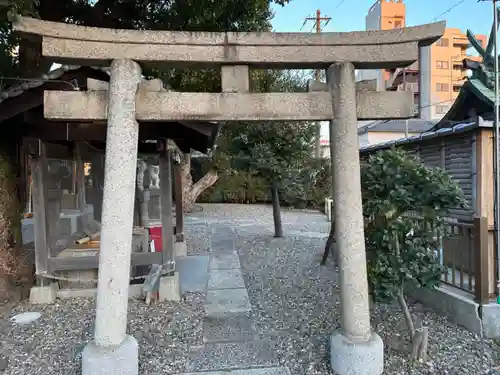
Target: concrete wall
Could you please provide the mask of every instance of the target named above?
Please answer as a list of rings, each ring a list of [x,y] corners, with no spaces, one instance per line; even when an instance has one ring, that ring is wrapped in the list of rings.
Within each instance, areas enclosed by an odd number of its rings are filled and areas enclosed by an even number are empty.
[[[431,100],[431,78],[431,47],[421,47],[420,50],[419,73],[420,73],[419,78],[420,113],[420,117],[425,120],[429,121],[433,119]]]

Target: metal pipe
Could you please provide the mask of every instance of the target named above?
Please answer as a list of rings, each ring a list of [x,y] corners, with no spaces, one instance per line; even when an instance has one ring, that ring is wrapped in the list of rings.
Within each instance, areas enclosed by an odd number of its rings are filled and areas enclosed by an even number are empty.
[[[494,120],[495,136],[495,158],[494,162],[495,174],[495,240],[497,263],[497,268],[496,272],[497,280],[497,284],[496,289],[498,301],[500,302],[500,175],[499,166],[500,144],[500,136],[499,127],[500,123],[499,118],[499,87],[498,64],[498,43],[497,39],[498,29],[498,23],[497,8],[496,4],[497,0],[493,0],[494,24],[494,32],[493,36],[494,40],[494,68],[495,84],[494,88],[495,94]]]

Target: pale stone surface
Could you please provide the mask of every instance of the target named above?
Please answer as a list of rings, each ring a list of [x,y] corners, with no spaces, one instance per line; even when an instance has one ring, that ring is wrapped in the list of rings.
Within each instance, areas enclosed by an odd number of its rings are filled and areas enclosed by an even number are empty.
[[[167,300],[168,301],[179,301],[181,298],[180,289],[179,272],[175,272],[172,276],[164,276],[160,278],[159,293],[159,301]]]
[[[240,269],[219,270],[211,269],[210,274],[208,285],[208,290],[223,289],[229,289],[244,288],[245,284]]]
[[[209,121],[226,121],[299,120],[326,121],[332,118],[331,96],[325,92],[294,93],[206,93],[168,92],[144,92],[138,92],[137,103],[137,120],[142,121],[179,121],[186,120]],[[102,121],[106,119],[107,96],[105,91],[80,92],[76,91],[44,91],[44,117],[54,120],[71,120],[78,121],[89,120]],[[412,92],[372,91],[358,91],[357,96],[358,104],[355,111],[359,120],[398,118],[402,119],[414,117]]]
[[[80,270],[64,271],[58,272],[60,275],[71,280],[72,281],[62,280],[61,279],[60,284],[61,288],[71,288],[69,289],[78,288],[93,288],[97,286],[97,281],[98,273],[97,269],[91,269],[89,270]]]
[[[192,353],[194,359],[187,368],[190,371],[210,371],[222,369],[228,370],[255,367],[266,367],[279,365],[279,361],[272,340],[267,339],[259,340],[228,343],[209,343],[200,348],[198,352]]]
[[[235,252],[227,254],[225,253],[216,253],[211,255],[210,260],[210,269],[215,270],[222,270],[235,269],[240,268],[240,264],[238,255]]]
[[[279,46],[287,45],[294,46],[322,45],[329,46],[379,44],[390,43],[394,44],[415,41],[419,41],[421,46],[433,44],[444,32],[447,23],[445,21],[391,30],[382,30],[343,32],[326,32],[319,35],[312,33],[282,33],[260,32],[191,32],[169,31],[138,31],[119,29],[113,29],[112,33],[108,29],[92,27],[87,27],[41,20],[28,17],[17,16],[12,20],[14,30],[21,32],[65,39],[69,39],[105,42],[172,45],[170,44],[221,45]]]
[[[177,242],[174,242],[174,255],[177,257],[183,257],[187,256],[187,245],[185,241],[181,241]]]
[[[57,295],[58,287],[58,283],[52,282],[46,285],[42,286],[35,286],[30,289],[30,295],[29,299],[31,304],[50,304],[55,302]]]
[[[138,342],[131,336],[127,335],[124,339],[118,346],[108,347],[101,347],[92,342],[86,345],[82,353],[82,375],[138,375]]]
[[[249,92],[249,70],[248,66],[244,65],[229,65],[227,66],[222,66],[221,69],[222,91],[225,92]]]
[[[347,338],[338,331],[332,336],[330,341],[331,359],[331,363],[332,369],[340,375],[382,375],[384,367],[384,351],[382,339],[377,334],[373,333],[368,341],[354,341]]]
[[[182,293],[189,292],[206,292],[207,288],[208,275],[209,257],[201,255],[203,256],[194,256],[180,257],[176,258],[176,269],[179,273],[180,287]]]
[[[336,248],[338,252],[339,265],[341,304],[341,325],[346,337],[361,340],[366,340],[371,336],[364,232],[364,225],[362,213],[360,170],[357,129],[357,121],[354,109],[356,104],[355,75],[354,65],[347,63],[339,63],[331,66],[327,71],[332,101],[334,115],[332,123],[333,127],[333,139],[331,143],[332,155],[332,162],[334,173],[334,207],[336,238]]]
[[[291,375],[290,370],[286,367],[270,367],[266,368],[244,369],[239,370],[225,371],[218,371],[202,372],[190,373],[180,374],[183,375]]]
[[[95,298],[97,295],[97,288],[78,288],[74,289],[70,288],[65,288],[57,290],[57,298],[63,299],[78,298]],[[142,294],[142,284],[134,284],[129,286],[129,291],[128,298],[140,298]]]
[[[326,83],[312,79],[309,79],[307,83],[307,92],[315,92],[317,91],[322,92],[329,92],[328,86]],[[364,80],[356,82],[356,92],[363,91],[377,91],[377,79],[371,80]]]
[[[353,61],[358,69],[388,69],[409,65],[418,59],[418,47],[431,44],[443,35],[446,24],[444,22],[419,26],[405,29],[338,33],[324,33],[320,36],[308,33],[196,33],[169,31],[146,31],[114,30],[85,27],[44,21],[28,18],[17,17],[14,21],[14,29],[22,32],[43,35],[43,54],[64,61],[70,60],[77,64],[83,61],[101,63],[114,59],[128,58],[140,61],[168,61],[180,63],[217,64],[251,64],[263,67],[298,68],[320,68],[333,61]]]
[[[243,341],[254,339],[256,333],[253,321],[245,314],[233,314],[229,316],[213,317],[207,317],[204,322],[203,327],[203,340],[205,343],[210,342],[220,342],[224,341],[228,342]]]
[[[239,289],[210,290],[207,293],[206,297],[205,308],[207,315],[215,315],[227,313],[237,313],[251,311],[251,306],[247,291],[244,287]]]
[[[101,240],[99,259],[98,291],[96,309],[95,332],[95,345],[105,348],[121,345],[125,338],[127,323],[128,296],[132,242],[135,182],[139,128],[135,118],[135,104],[137,87],[141,79],[141,70],[138,64],[130,60],[114,60],[111,66],[111,79],[110,83],[105,167],[105,177],[102,207]]]

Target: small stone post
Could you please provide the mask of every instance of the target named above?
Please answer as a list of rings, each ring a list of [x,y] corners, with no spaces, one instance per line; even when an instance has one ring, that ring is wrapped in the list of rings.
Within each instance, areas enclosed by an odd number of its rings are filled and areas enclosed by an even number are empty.
[[[354,66],[350,63],[337,63],[330,66],[327,73],[328,84],[332,99],[333,114],[331,148],[333,152],[331,156],[333,169],[335,230],[340,274],[341,320],[341,330],[331,336],[331,367],[340,375],[381,375],[383,371],[383,343],[380,337],[371,330],[370,323],[367,274],[361,192],[359,151],[357,130],[355,73]]]
[[[174,239],[172,205],[172,171],[171,164],[172,158],[165,141],[165,149],[161,151],[159,165],[160,189],[160,198],[161,214],[162,232],[163,262],[164,267],[174,270],[161,277],[159,289],[159,300],[167,300],[176,301],[180,300],[180,291],[179,274],[175,270]]]
[[[85,347],[82,354],[82,375],[138,375],[138,343],[132,336],[126,335],[129,285],[132,242],[134,203],[139,127],[135,117],[136,95],[141,78],[141,67],[132,60],[119,59],[112,62],[109,89],[108,123],[107,128],[102,219],[99,261],[98,284],[94,340]]]

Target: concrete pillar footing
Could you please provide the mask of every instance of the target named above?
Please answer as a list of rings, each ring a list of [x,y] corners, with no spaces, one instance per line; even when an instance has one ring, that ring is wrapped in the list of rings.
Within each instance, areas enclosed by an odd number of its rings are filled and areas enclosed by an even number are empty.
[[[174,242],[174,255],[177,257],[186,257],[187,255],[187,245],[185,241],[181,241],[177,242]]]
[[[383,341],[376,333],[372,332],[370,339],[366,341],[359,342],[353,341],[344,336],[339,330],[330,337],[330,348],[331,366],[334,371],[340,375],[382,375],[384,367],[384,352]]]
[[[159,301],[165,301],[163,300],[172,301],[180,301],[181,297],[180,288],[179,273],[175,272],[172,276],[164,276],[160,278],[159,291]]]
[[[138,375],[138,343],[134,337],[127,335],[122,343],[116,347],[101,347],[96,345],[94,341],[89,342],[85,347],[82,353],[82,375]]]
[[[51,282],[46,285],[42,286],[35,286],[30,289],[30,295],[29,300],[31,304],[50,304],[54,303],[57,297],[57,294],[59,287],[57,282]]]

